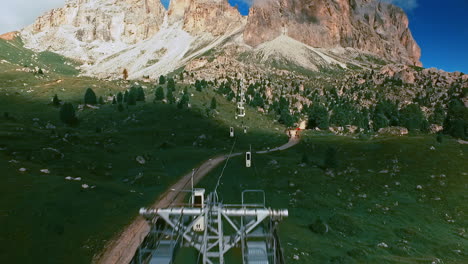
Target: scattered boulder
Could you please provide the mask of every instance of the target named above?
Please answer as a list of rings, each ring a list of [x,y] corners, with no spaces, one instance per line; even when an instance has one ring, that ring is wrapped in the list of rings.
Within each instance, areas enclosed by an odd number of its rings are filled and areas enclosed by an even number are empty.
[[[270,165],[274,165],[273,166],[278,164],[278,161],[274,160],[271,160],[268,164]]]
[[[41,169],[40,172],[46,174],[50,174],[50,170],[48,169]]]
[[[378,130],[378,133],[382,135],[393,135],[397,136],[406,135],[408,134],[408,129],[404,127],[398,127],[394,126],[396,127],[390,127],[382,128]]]
[[[146,161],[142,156],[138,156],[137,155],[136,160],[139,164],[143,165],[147,162]]]
[[[389,247],[385,242],[381,242],[376,245],[379,247],[384,248],[388,248]]]
[[[44,162],[46,162],[52,160],[63,159],[65,155],[58,150],[54,148],[49,147],[47,148],[43,148],[41,152],[41,156]]]
[[[50,123],[47,123],[46,125],[46,129],[56,129],[56,126]]]
[[[443,131],[443,126],[442,126],[435,124],[431,124],[430,128],[430,132],[434,134],[439,132],[442,131]]]

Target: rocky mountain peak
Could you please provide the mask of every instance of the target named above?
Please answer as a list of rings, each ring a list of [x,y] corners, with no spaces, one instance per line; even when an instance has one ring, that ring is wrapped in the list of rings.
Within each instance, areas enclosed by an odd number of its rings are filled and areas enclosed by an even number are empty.
[[[172,0],[167,11],[158,0],[71,0],[64,7],[52,10],[40,17],[31,25],[21,31],[21,36],[27,48],[41,51],[49,50],[84,62],[83,71],[87,74],[100,77],[119,76],[123,67],[128,68],[130,78],[164,74],[185,66],[192,60],[212,50],[226,50],[229,45],[243,47],[244,63],[258,63],[266,66],[280,62],[286,65],[294,65],[314,71],[329,67],[346,68],[348,64],[366,67],[373,64],[383,64],[391,62],[420,66],[420,49],[414,40],[408,27],[408,19],[403,10],[392,5],[373,0],[256,0],[247,17],[242,15],[225,0]],[[241,53],[231,56],[234,61]]]
[[[267,0],[263,1],[256,1],[250,12],[244,35],[244,39],[246,43],[255,47],[262,43],[272,40],[283,34],[313,47],[322,48],[349,47],[372,53],[389,60],[402,63],[420,66],[420,48],[414,40],[408,27],[408,19],[403,10],[390,4],[380,2],[373,0],[317,0],[312,2],[308,0]]]
[[[236,28],[242,27],[245,24],[246,20],[235,7],[230,6],[227,0],[172,0],[168,12],[169,19],[170,23],[174,23],[182,21],[184,30],[191,33],[197,34],[205,32],[208,32],[215,36],[221,35]]]

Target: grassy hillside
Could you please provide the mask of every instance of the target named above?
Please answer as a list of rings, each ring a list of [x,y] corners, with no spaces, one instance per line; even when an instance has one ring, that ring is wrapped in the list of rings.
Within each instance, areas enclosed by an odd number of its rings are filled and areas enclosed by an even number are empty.
[[[245,189],[262,189],[266,191],[268,205],[277,208],[288,208],[290,215],[280,226],[280,232],[288,263],[464,263],[467,258],[467,204],[468,146],[447,138],[441,145],[431,136],[391,137],[362,140],[308,132],[304,135],[301,144],[287,151],[262,155],[253,155],[253,168],[246,169],[243,158],[232,159],[225,171],[219,193],[226,203],[240,203],[240,192]],[[334,169],[324,170],[323,165],[331,146],[337,150],[334,160],[338,166]],[[220,168],[205,179],[201,186],[211,188],[220,173]]]
[[[256,99],[265,100],[266,115],[247,105],[247,117],[236,121],[234,102],[226,100],[240,83],[236,72],[225,95],[215,92],[213,88],[221,88],[221,78],[216,86],[197,90],[188,84],[177,84],[174,96],[179,99],[186,88],[190,99],[190,108],[179,109],[174,105],[153,102],[156,85],[152,83],[141,83],[147,100],[119,111],[117,105],[107,102],[96,109],[77,109],[83,102],[85,90],[91,88],[105,99],[129,88],[134,82],[101,80],[78,76],[77,63],[50,52],[38,53],[25,49],[20,39],[10,41],[0,40],[0,167],[0,263],[88,263],[114,235],[123,229],[137,214],[140,207],[149,205],[172,183],[203,161],[220,154],[228,153],[235,140],[228,137],[229,126],[235,127],[237,137],[234,151],[261,150],[286,143],[285,126],[277,123],[314,113],[305,108],[306,100],[326,105],[325,117],[331,125],[344,126],[350,124],[367,127],[365,120],[357,120],[358,108],[348,107],[369,103],[369,112],[361,112],[363,118],[374,112],[377,95],[413,91],[398,82],[376,86],[365,73],[352,77],[351,81],[370,80],[338,93],[337,72],[330,72],[322,76],[287,76],[279,79],[262,77],[247,91],[251,106]],[[438,144],[433,136],[418,136],[417,130],[408,137],[379,137],[366,140],[307,132],[301,144],[287,151],[253,156],[253,168],[247,170],[241,157],[232,159],[226,170],[220,191],[225,202],[238,203],[243,189],[265,189],[269,206],[290,209],[290,217],[282,223],[280,231],[288,263],[462,263],[467,257],[466,212],[468,164],[466,158],[468,147],[448,138]],[[51,100],[55,94],[64,102],[73,103],[80,124],[70,128],[59,121],[59,108],[52,105]],[[210,189],[221,172],[219,168],[206,178],[201,185]],[[218,102],[216,111],[208,110],[213,97]],[[273,88],[273,97],[266,101],[268,88]],[[247,134],[242,133],[243,124],[249,128]],[[36,73],[36,67],[44,69],[44,74]],[[423,95],[417,97],[424,104]],[[447,90],[444,85],[437,90]],[[416,98],[416,93],[407,97]]]
[[[85,109],[76,113],[81,123],[75,127],[67,127],[59,121],[59,109],[51,105],[51,99],[55,93],[61,100],[73,103],[75,107],[82,103],[85,89],[91,86],[98,96],[106,97],[126,89],[131,84],[124,82],[106,82],[93,79],[49,73],[39,77],[32,73],[16,71],[17,66],[2,64],[0,78],[0,166],[2,170],[0,190],[0,262],[32,263],[37,261],[49,263],[89,263],[93,255],[99,252],[109,240],[136,216],[140,207],[149,205],[171,184],[198,164],[215,155],[228,152],[234,142],[229,137],[229,126],[237,127],[237,138],[236,151],[244,151],[252,145],[263,148],[282,144],[287,140],[282,126],[273,124],[268,116],[261,115],[249,107],[244,123],[249,127],[249,134],[241,134],[241,121],[234,119],[234,104],[211,91],[196,92],[193,87],[189,87],[191,108],[179,109],[174,105],[153,102],[154,85],[145,84],[146,103],[130,106],[120,113],[110,102],[95,109]],[[218,104],[217,112],[208,116],[206,110],[213,96],[217,98]],[[178,98],[185,87],[179,85],[174,93]],[[140,155],[146,161],[142,165],[135,159]],[[81,180],[66,180],[66,177],[81,178]],[[47,169],[50,173],[42,173],[42,169]]]
[[[79,65],[79,63],[52,52],[47,51],[38,53],[28,49],[24,48],[24,44],[21,39],[18,37],[10,41],[0,39],[0,50],[2,51],[0,54],[0,61],[4,60],[3,64],[13,64],[16,66],[21,66],[25,68],[33,69],[37,67],[50,72],[67,75],[75,75],[80,72],[74,68]]]

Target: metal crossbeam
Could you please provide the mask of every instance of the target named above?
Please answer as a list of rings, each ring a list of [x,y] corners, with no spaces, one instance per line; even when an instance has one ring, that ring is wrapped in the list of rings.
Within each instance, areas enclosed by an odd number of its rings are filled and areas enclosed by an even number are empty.
[[[210,195],[207,200],[203,208],[188,207],[150,209],[141,208],[139,213],[149,220],[159,217],[165,221],[172,230],[192,247],[199,251],[203,258],[203,264],[210,264],[217,263],[224,264],[224,255],[241,242],[243,254],[249,254],[248,244],[245,243],[250,234],[264,222],[268,218],[270,218],[270,224],[279,220],[288,216],[288,209],[275,210],[268,208],[249,208],[242,206],[239,208],[233,208],[233,205],[226,205],[216,202],[216,195]],[[193,231],[194,226],[201,217],[204,221],[204,228],[202,233]],[[230,231],[230,234],[225,234],[223,222],[226,222],[235,231]],[[275,249],[277,244],[274,240],[270,247]],[[263,233],[260,237],[266,237]],[[268,237],[273,238],[271,233]]]

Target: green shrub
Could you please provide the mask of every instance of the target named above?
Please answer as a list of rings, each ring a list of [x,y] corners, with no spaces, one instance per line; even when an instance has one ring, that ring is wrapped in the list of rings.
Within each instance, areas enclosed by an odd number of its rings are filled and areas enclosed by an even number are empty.
[[[374,116],[381,119],[380,121],[382,121],[381,117],[383,116],[377,117],[378,115],[382,115],[388,120],[388,124],[384,126],[382,127],[392,126],[398,126],[400,122],[400,113],[398,109],[398,104],[394,103],[389,100],[380,100],[375,107]]]
[[[420,130],[425,127],[425,121],[427,122],[422,111],[419,106],[420,105],[415,104],[411,104],[401,109],[400,114],[400,125],[407,128],[409,131]]]
[[[285,109],[283,109],[280,116],[279,122],[282,124],[283,124],[288,127],[292,127],[294,124],[294,119],[292,115],[290,114],[289,110]]]
[[[309,118],[308,123],[308,127],[309,129],[313,129],[317,127],[323,130],[324,129],[328,129],[329,125],[329,119],[328,112],[326,108],[322,106],[314,104],[309,110],[308,113]]]
[[[435,107],[434,111],[429,120],[431,122],[429,123],[435,124],[442,125],[445,119],[446,115],[446,114],[444,109],[440,103],[438,103]]]
[[[468,129],[468,108],[466,108],[461,100],[457,98],[450,101],[446,118],[444,122],[444,132],[454,137],[459,138],[463,138],[463,139],[467,137]]]
[[[373,127],[374,131],[378,131],[380,128],[384,128],[389,126],[390,122],[389,121],[385,115],[381,113],[379,113],[375,115],[373,119]]]

